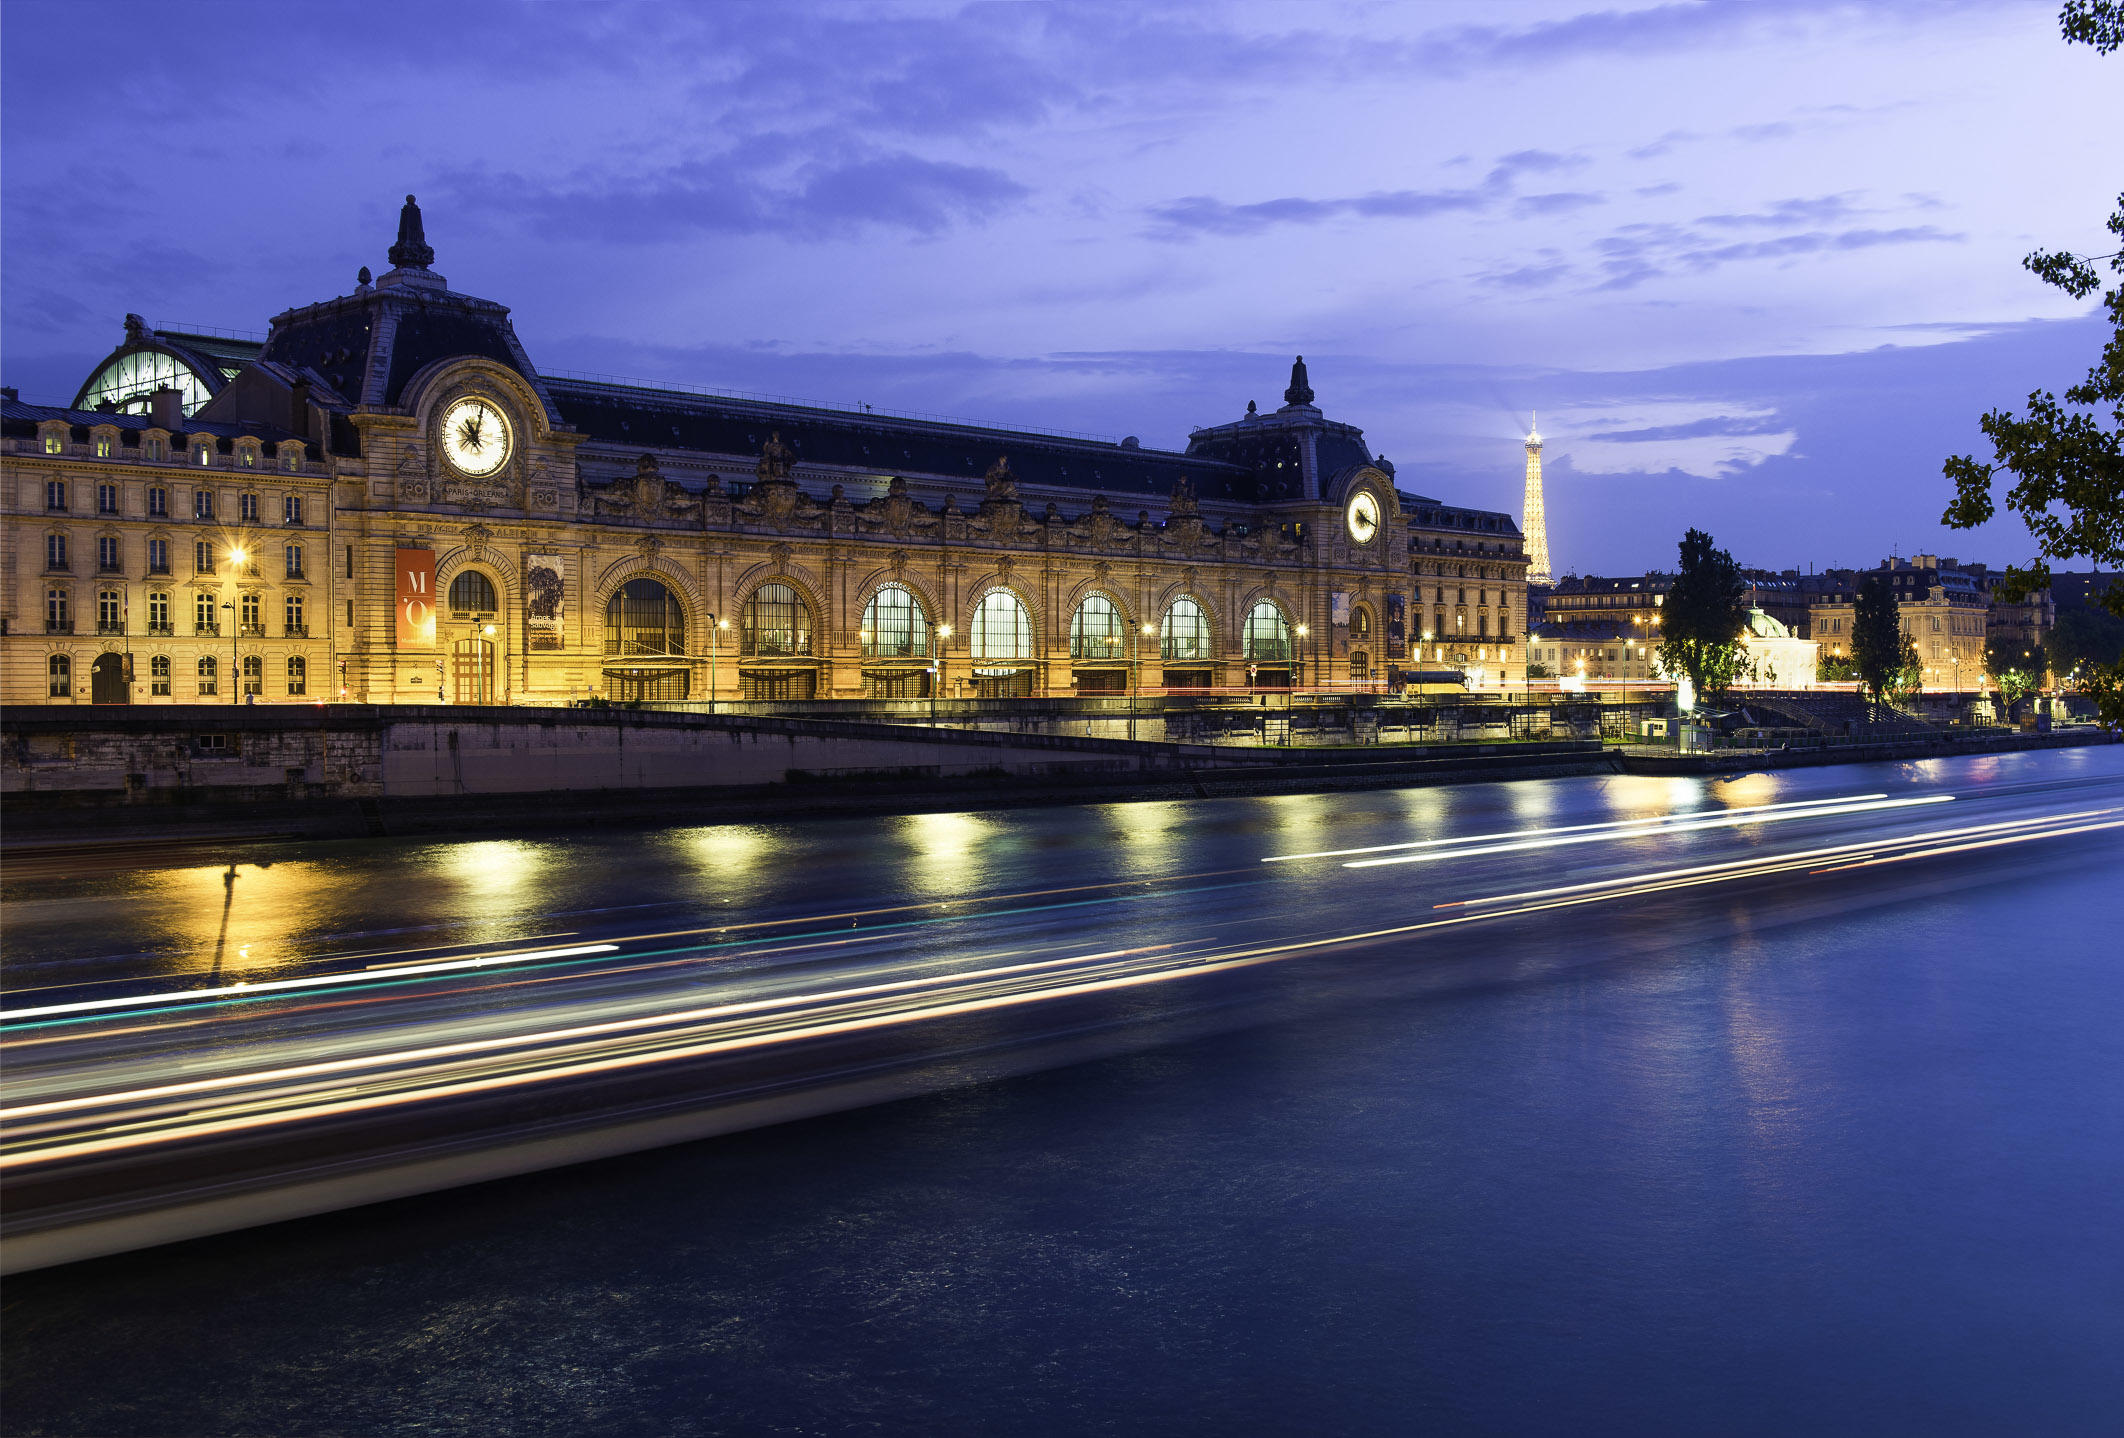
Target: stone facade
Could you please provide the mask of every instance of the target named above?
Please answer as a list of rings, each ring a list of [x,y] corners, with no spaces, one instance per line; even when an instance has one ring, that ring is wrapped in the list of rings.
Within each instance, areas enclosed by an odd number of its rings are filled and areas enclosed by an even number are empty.
[[[454,292],[423,264],[404,264],[346,296],[276,315],[269,337],[193,415],[169,402],[141,415],[5,403],[5,702],[493,702],[1047,695],[1169,689],[1385,688],[1399,669],[1450,664],[1523,683],[1526,557],[1511,517],[1403,493],[1355,428],[1324,417],[1298,363],[1283,408],[1192,434],[1186,451],[564,378],[535,370],[498,304]],[[405,584],[431,584],[432,630],[401,623]],[[424,254],[418,211],[407,205],[414,245],[393,255]]]

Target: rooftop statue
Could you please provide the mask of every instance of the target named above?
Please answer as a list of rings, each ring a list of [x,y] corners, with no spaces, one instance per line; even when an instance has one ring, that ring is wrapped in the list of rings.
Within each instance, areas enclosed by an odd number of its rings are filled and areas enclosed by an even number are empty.
[[[401,211],[397,242],[389,249],[387,257],[395,267],[419,268],[424,269],[432,265],[436,255],[425,239],[422,218],[414,196],[409,194]]]
[[[1302,355],[1296,357],[1292,370],[1291,385],[1285,390],[1285,399],[1289,405],[1310,405],[1314,402],[1315,394],[1309,383],[1305,362]]]

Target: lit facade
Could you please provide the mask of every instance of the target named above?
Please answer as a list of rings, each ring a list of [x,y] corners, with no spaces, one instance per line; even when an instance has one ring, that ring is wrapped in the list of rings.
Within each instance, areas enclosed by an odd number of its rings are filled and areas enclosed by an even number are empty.
[[[75,398],[100,395],[101,410],[4,402],[6,703],[655,701],[1098,694],[1129,690],[1383,689],[1403,669],[1451,664],[1512,684],[1524,678],[1525,554],[1511,517],[1402,492],[1356,428],[1321,412],[1300,360],[1281,408],[1192,433],[1184,451],[569,378],[536,370],[501,306],[448,288],[409,201],[389,272],[343,296],[280,313],[262,343],[162,334],[136,324]],[[161,381],[165,351],[191,355],[197,386]]]

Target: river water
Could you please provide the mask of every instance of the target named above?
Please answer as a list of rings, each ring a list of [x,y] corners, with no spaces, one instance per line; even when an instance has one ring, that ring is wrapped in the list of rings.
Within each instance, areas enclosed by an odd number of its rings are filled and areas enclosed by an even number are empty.
[[[1671,940],[1595,909],[1570,910],[1547,939],[1570,963],[1458,963],[1449,982],[1292,1007],[1234,1030],[974,1088],[10,1279],[5,1290],[1,1425],[8,1434],[1410,1433],[2113,1434],[2124,1395],[2124,845],[2114,831],[1902,866],[1834,907],[1782,890],[1684,897],[1662,912]],[[327,933],[454,924],[525,938],[562,911],[666,902],[684,860],[702,888],[688,902],[776,910],[811,894],[949,891],[932,862],[943,827],[858,819],[712,837],[610,836],[516,856],[551,878],[508,900],[489,845],[319,846],[274,865],[317,891],[220,933],[218,866],[11,882],[10,983],[68,972],[197,968],[212,941],[267,957]],[[1198,871],[1265,848],[1365,842],[1416,808],[1479,825],[1536,808],[1544,824],[1641,810],[1649,790],[1592,779],[1356,796],[1160,805],[1156,824],[1109,806],[966,817],[1011,884],[1056,867],[1090,870],[1146,832],[1134,863]],[[1864,789],[2060,786],[2089,805],[2124,801],[2124,748],[1808,772],[1747,789],[1748,803]]]

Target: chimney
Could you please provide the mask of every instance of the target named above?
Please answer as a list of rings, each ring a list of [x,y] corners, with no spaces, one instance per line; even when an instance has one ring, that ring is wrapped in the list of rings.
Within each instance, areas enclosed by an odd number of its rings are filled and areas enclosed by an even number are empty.
[[[164,387],[154,391],[150,397],[150,415],[154,426],[165,430],[176,431],[183,429],[182,395],[173,387]]]
[[[290,416],[288,427],[291,433],[308,438],[310,426],[308,413],[311,387],[308,378],[297,378],[292,387]]]

